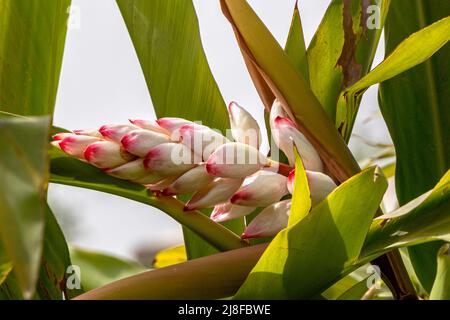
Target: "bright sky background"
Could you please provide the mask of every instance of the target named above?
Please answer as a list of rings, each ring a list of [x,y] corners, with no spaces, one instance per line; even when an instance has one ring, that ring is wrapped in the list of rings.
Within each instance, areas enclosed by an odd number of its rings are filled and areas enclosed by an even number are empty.
[[[109,123],[126,123],[128,118],[155,118],[152,104],[138,60],[120,13],[114,0],[73,0],[73,4],[79,9],[81,28],[69,30],[67,40],[55,116],[55,124],[68,129],[94,128]],[[66,218],[60,219],[71,243],[83,247],[135,259],[135,249],[146,248],[150,251],[182,243],[181,228],[177,223],[158,210],[121,198],[92,191],[56,185],[50,185],[49,200],[57,216]],[[194,0],[199,20],[203,44],[214,76],[226,102],[234,100],[247,108],[263,126],[263,107],[249,77],[228,21],[223,17],[217,0]],[[286,41],[295,0],[249,0],[250,4],[282,45]],[[376,86],[366,93],[355,132],[376,141],[385,142],[390,140],[380,117],[361,126],[363,120],[377,112]],[[326,0],[300,0],[299,4],[307,43],[309,43],[330,1]],[[376,57],[375,66],[380,61],[382,54]],[[355,140],[351,148],[359,149]]]

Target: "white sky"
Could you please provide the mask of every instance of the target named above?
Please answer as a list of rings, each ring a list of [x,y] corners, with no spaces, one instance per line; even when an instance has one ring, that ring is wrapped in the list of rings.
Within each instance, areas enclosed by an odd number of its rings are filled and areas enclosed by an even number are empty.
[[[55,115],[55,125],[71,129],[98,127],[107,123],[124,123],[130,118],[154,118],[151,101],[137,57],[117,6],[114,0],[73,0],[73,5],[79,8],[81,28],[69,30],[68,34]],[[77,233],[70,237],[74,245],[133,258],[136,247],[162,248],[183,242],[180,226],[160,211],[144,205],[114,196],[87,190],[55,185],[51,185],[48,199],[57,215],[69,214],[70,218],[66,222],[75,224]],[[202,39],[212,71],[226,102],[234,100],[246,107],[263,126],[263,107],[249,77],[229,24],[220,11],[219,1],[209,0],[194,0],[199,19]],[[285,45],[295,0],[250,0],[249,2],[280,43]],[[330,0],[299,0],[306,41],[309,44]],[[383,122],[379,119],[362,126],[357,126],[356,131],[370,138],[385,142],[388,138]],[[376,88],[372,88],[366,95],[358,121],[377,111]]]

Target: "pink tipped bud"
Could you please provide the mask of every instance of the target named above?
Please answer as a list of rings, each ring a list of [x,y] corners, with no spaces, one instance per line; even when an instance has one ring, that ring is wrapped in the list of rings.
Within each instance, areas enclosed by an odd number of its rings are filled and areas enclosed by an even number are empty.
[[[226,178],[243,178],[255,173],[268,164],[268,159],[257,149],[246,144],[238,143],[228,143],[219,147],[209,158],[207,162],[207,169],[208,173],[214,176]]]
[[[148,120],[134,120],[130,119],[129,121],[134,125],[139,128],[156,132],[162,133],[167,135],[171,134],[168,131],[161,127],[160,127],[156,121]]]
[[[61,141],[70,136],[73,136],[73,133],[70,133],[65,132],[61,133],[58,133],[53,136],[52,137],[53,141]]]
[[[180,118],[171,118],[167,117],[165,118],[161,118],[157,120],[156,121],[160,127],[164,129],[169,132],[169,134],[170,138],[174,141],[178,141],[180,137],[179,133],[179,129],[184,125],[189,124],[193,124],[193,122]]]
[[[241,237],[242,239],[257,238],[269,237],[274,236],[283,229],[287,227],[288,223],[291,205],[291,200],[289,199],[273,204],[266,208],[253,219],[251,223],[247,227]]]
[[[179,132],[182,143],[191,149],[197,154],[202,155],[202,159],[204,160],[208,159],[211,154],[220,146],[231,141],[226,138],[220,133],[207,127],[193,123],[184,125],[179,129]]]
[[[84,153],[86,149],[90,144],[101,141],[100,139],[94,137],[86,136],[81,136],[73,134],[64,138],[64,139],[60,141],[60,148],[65,152],[70,155],[84,160]]]
[[[163,143],[151,149],[145,158],[144,165],[146,169],[162,176],[180,176],[197,165],[195,160],[199,157],[195,156],[192,150],[182,144],[174,143]]]
[[[231,102],[228,109],[232,133],[233,137],[236,142],[244,143],[252,146],[259,149],[261,141],[261,135],[259,126],[256,120],[245,109],[240,106],[235,102]]]
[[[288,116],[286,112],[284,110],[281,103],[276,99],[273,104],[270,111],[270,124],[271,128],[274,128],[275,120],[277,117],[288,118]]]
[[[145,177],[150,173],[144,168],[143,159],[136,159],[136,160],[129,162],[117,167],[104,170],[106,173],[118,178],[125,180],[135,180],[140,179]]]
[[[89,129],[85,130],[74,130],[74,133],[77,135],[82,135],[95,137],[99,138],[103,138],[102,134],[96,129]]]
[[[141,157],[145,157],[151,149],[161,144],[171,142],[168,136],[164,134],[152,131],[141,129],[137,129],[139,130],[134,130],[128,133],[122,138],[121,143],[125,149],[132,154]]]
[[[290,194],[293,194],[294,187],[295,175],[295,169],[290,172],[288,177],[287,180],[287,188]]]
[[[245,179],[243,185],[236,194],[234,194],[230,201],[236,205],[254,207],[265,207],[279,201],[282,197],[288,193],[287,186],[287,178],[279,174],[265,171],[261,171],[256,174]]]
[[[103,137],[109,140],[113,141],[117,143],[120,143],[123,137],[130,132],[139,128],[130,124],[126,124],[128,125],[106,125],[102,126],[99,130]]]
[[[213,221],[218,222],[223,222],[231,220],[237,218],[249,215],[251,213],[257,208],[253,207],[250,207],[234,205],[229,202],[215,206],[213,211],[210,217]]]
[[[214,177],[208,174],[206,170],[206,165],[203,164],[188,171],[176,180],[167,188],[163,192],[164,195],[169,195],[186,194],[195,192],[203,188],[214,180]]]
[[[243,179],[234,179],[220,178],[215,180],[199,191],[194,195],[190,201],[186,204],[185,209],[187,211],[205,208],[215,207],[214,206],[228,201],[229,199],[240,187],[242,185]]]
[[[337,186],[334,182],[329,176],[324,174],[320,172],[309,171],[307,170],[306,172],[308,183],[309,188],[311,196],[311,200],[312,206],[315,206],[327,197]],[[293,170],[290,174],[288,178],[288,188],[291,194],[294,192],[295,170]]]
[[[122,149],[120,145],[110,141],[99,141],[89,145],[85,150],[84,155],[85,159],[90,163],[100,168],[113,168],[124,164],[131,160],[135,159],[135,157]]]
[[[282,150],[286,155],[291,166],[295,165],[294,144],[296,146],[304,164],[307,170],[318,171],[323,171],[323,165],[320,157],[315,149],[302,133],[298,131],[293,121],[287,118],[277,117],[274,122],[272,129],[272,133],[275,142],[280,150]]]

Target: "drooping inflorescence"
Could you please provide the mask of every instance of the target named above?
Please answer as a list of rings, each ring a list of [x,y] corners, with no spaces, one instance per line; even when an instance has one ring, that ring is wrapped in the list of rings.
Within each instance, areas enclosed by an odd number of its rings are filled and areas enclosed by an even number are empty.
[[[270,123],[273,139],[279,149],[285,153],[289,162],[288,172],[292,170],[290,174],[282,174],[278,169],[280,165],[272,153],[270,159],[259,150],[261,143],[261,134],[257,121],[243,108],[233,101],[229,106],[231,133],[227,136],[202,124],[179,118],[162,118],[155,121],[139,120],[130,120],[130,124],[106,125],[97,130],[77,130],[71,133],[61,133],[54,135],[52,144],[69,155],[92,164],[112,176],[144,185],[150,190],[165,196],[176,196],[184,194],[193,194],[185,207],[186,211],[207,208],[214,208],[210,218],[217,222],[222,222],[249,215],[258,208],[264,208],[247,227],[241,238],[252,238],[272,236],[287,226],[291,203],[289,196],[293,191],[295,155],[293,150],[295,145],[304,163],[307,175],[313,206],[325,198],[336,186],[331,178],[323,173],[323,164],[315,149],[287,115],[279,102],[275,101],[270,113]]]

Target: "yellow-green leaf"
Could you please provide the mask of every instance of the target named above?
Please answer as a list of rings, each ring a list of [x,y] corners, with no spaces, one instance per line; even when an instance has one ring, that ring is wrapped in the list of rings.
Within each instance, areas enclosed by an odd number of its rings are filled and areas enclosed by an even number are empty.
[[[184,245],[173,247],[172,247],[161,251],[156,254],[154,259],[153,266],[155,268],[161,268],[165,267],[184,262],[187,260],[186,249]]]
[[[367,1],[355,0],[332,0],[320,25],[314,36],[308,49],[308,58],[311,76],[311,87],[329,116],[334,122],[336,111],[336,107],[340,92],[353,84],[367,74],[372,64],[379,41],[381,33],[391,0],[376,1],[372,0]]]
[[[314,297],[330,286],[333,282],[337,281],[345,268],[357,259],[364,242],[365,237],[387,187],[386,179],[371,168],[351,178],[340,186],[310,212],[311,213],[294,225],[280,232],[270,244],[235,297],[239,299],[306,299]]]
[[[399,44],[397,48],[391,52],[389,56],[373,70],[360,80],[342,92],[339,99],[336,117],[336,127],[339,128],[344,139],[348,140],[350,136],[356,116],[357,112],[358,101],[361,95],[372,85],[383,82],[396,76],[422,63],[428,59],[441,48],[450,40],[450,17],[446,17],[432,24],[413,34]]]

